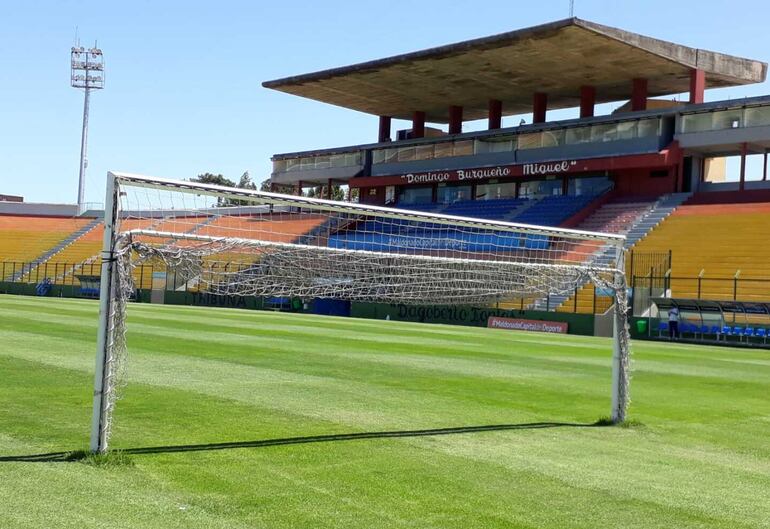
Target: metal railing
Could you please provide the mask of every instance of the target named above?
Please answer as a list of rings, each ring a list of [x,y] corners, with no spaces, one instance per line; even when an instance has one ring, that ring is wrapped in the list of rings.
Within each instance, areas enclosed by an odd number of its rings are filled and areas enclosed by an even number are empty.
[[[670,274],[653,274],[633,276],[632,281],[634,316],[646,316],[655,311],[651,299],[662,297],[711,301],[768,302],[770,298],[770,278],[744,278],[737,273],[731,277],[707,277],[702,273],[696,276],[674,276]]]

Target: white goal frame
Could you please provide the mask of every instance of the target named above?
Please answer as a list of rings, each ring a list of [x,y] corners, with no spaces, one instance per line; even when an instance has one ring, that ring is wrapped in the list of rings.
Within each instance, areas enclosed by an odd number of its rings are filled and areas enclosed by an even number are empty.
[[[130,253],[120,252],[118,247],[128,238],[142,235],[159,238],[171,238],[202,242],[232,241],[243,246],[282,246],[304,249],[301,244],[268,242],[241,238],[237,239],[141,229],[120,233],[122,187],[141,188],[164,191],[175,191],[218,198],[223,197],[273,206],[283,206],[350,215],[365,215],[410,222],[424,222],[453,228],[457,226],[505,233],[529,234],[538,237],[551,237],[569,241],[598,243],[613,249],[614,258],[613,265],[599,269],[601,273],[610,275],[615,298],[613,324],[611,419],[613,423],[625,421],[628,403],[629,369],[630,358],[626,295],[624,235],[620,235],[470,218],[272,193],[117,172],[108,172],[105,203],[99,315],[90,444],[91,451],[99,453],[107,450],[113,403],[111,399],[112,353],[115,347],[125,347],[122,331],[115,331],[114,311],[125,311],[124,285],[119,284],[118,259],[130,259]],[[315,253],[326,252],[337,255],[352,254],[377,254],[392,259],[437,259],[441,261],[473,265],[491,263],[483,260],[444,258],[427,255],[419,256],[380,253],[357,249],[347,249],[316,246],[311,248]],[[577,264],[535,264],[512,260],[510,266],[544,269],[585,268]]]

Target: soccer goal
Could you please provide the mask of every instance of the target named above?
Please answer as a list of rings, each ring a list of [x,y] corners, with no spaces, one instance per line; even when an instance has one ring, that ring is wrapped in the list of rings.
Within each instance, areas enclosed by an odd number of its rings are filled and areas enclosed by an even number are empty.
[[[615,297],[611,419],[616,422],[625,420],[628,398],[629,345],[623,236],[468,218],[232,188],[122,173],[108,173],[100,291],[100,307],[91,439],[91,451],[104,452],[108,447],[114,409],[126,359],[126,312],[128,302],[142,289],[180,290],[216,295],[311,299],[328,298],[355,301],[434,305],[472,305],[482,307],[510,300],[534,300],[548,295],[569,294],[588,282]],[[154,285],[161,276],[164,284]]]

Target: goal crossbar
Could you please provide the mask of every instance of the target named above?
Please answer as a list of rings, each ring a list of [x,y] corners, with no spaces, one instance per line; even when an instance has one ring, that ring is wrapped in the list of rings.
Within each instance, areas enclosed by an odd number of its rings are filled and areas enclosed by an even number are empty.
[[[501,221],[399,209],[380,206],[341,202],[315,198],[289,195],[246,189],[231,188],[217,185],[158,178],[127,173],[109,172],[108,178],[138,187],[144,187],[154,189],[177,189],[217,197],[255,199],[264,204],[294,207],[305,207],[327,211],[375,216],[420,222],[428,222],[445,225],[481,227],[502,231],[511,231],[553,236],[578,240],[599,240],[613,245],[622,244],[626,241],[626,235],[605,233]]]

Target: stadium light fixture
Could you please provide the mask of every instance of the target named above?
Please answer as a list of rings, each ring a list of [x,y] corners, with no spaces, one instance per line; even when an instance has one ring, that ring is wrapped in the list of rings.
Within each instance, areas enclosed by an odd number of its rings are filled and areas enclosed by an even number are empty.
[[[78,215],[84,213],[84,198],[85,176],[87,165],[87,140],[89,109],[90,91],[94,89],[103,89],[105,81],[105,69],[103,51],[97,47],[95,42],[94,47],[87,49],[79,45],[71,47],[71,86],[85,91],[84,101],[83,122],[82,128],[78,191]]]

